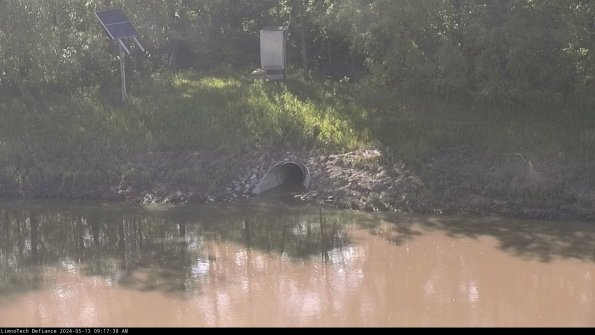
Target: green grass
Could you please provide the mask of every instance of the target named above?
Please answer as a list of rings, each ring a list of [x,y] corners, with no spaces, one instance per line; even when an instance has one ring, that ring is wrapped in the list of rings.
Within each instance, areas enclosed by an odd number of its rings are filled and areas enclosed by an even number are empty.
[[[0,185],[37,185],[63,183],[91,188],[96,184],[122,179],[122,164],[134,154],[152,151],[214,150],[225,153],[240,153],[258,150],[297,150],[318,148],[332,153],[373,146],[384,149],[391,157],[417,163],[447,148],[466,146],[479,153],[498,153],[521,152],[530,159],[559,157],[576,159],[593,158],[595,154],[595,118],[592,112],[566,111],[506,110],[457,102],[400,98],[388,91],[365,84],[354,84],[347,81],[308,80],[295,76],[284,82],[254,81],[236,74],[216,75],[181,74],[173,75],[159,73],[132,84],[130,101],[125,107],[112,105],[98,88],[89,88],[69,97],[51,97],[41,102],[25,97],[4,99],[0,104]]]
[[[359,125],[358,131],[365,132],[372,141],[397,157],[409,161],[419,161],[452,147],[465,147],[477,153],[485,154],[522,153],[532,158],[545,159],[559,158],[584,159],[595,158],[595,113],[588,109],[544,110],[525,108],[509,108],[505,109],[462,101],[443,100],[400,97],[392,92],[361,84],[351,87],[352,93],[340,96],[348,98],[343,109],[359,111],[347,113],[356,117],[354,124]]]
[[[365,144],[365,139],[354,132],[350,120],[346,118],[333,106],[298,97],[284,83],[269,83],[237,77],[226,77],[178,75],[167,79],[156,78],[150,87],[143,87],[137,96],[126,109],[127,119],[122,121],[133,127],[141,125],[146,144],[149,150],[186,150],[207,149],[237,152],[275,148],[297,149],[314,146],[343,150],[356,148]]]
[[[0,184],[13,183],[21,185],[55,184],[57,180],[74,185],[81,184],[84,176],[93,175],[93,180],[106,181],[121,177],[121,164],[135,154],[151,151],[215,150],[224,153],[240,153],[258,150],[301,150],[315,147],[330,151],[343,151],[368,146],[369,142],[363,134],[355,131],[351,120],[335,105],[311,96],[303,96],[293,92],[286,83],[254,81],[237,75],[216,76],[211,75],[181,74],[177,75],[157,74],[131,85],[129,104],[119,107],[111,104],[98,88],[90,88],[69,97],[50,97],[42,102],[23,97],[11,99],[0,104],[0,115],[4,121],[0,124]]]

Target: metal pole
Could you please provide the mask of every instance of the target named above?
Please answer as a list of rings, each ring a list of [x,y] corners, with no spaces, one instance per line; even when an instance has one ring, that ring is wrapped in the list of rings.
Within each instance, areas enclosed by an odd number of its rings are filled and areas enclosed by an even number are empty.
[[[143,53],[146,52],[146,51],[140,42],[135,35],[133,38],[136,43],[140,49]]]
[[[123,48],[121,44],[119,44],[120,56],[120,60],[121,80],[121,84],[122,102],[126,104],[127,98],[126,86],[125,67],[125,62],[126,52],[124,48]]]

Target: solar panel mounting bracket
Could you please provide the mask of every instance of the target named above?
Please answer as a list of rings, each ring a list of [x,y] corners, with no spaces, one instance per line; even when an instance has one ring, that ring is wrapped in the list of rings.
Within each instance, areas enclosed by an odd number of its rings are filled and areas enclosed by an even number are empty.
[[[111,39],[113,41],[118,44],[119,49],[121,84],[121,90],[122,102],[127,102],[126,80],[125,61],[126,55],[130,55],[130,50],[124,42],[123,39],[129,38],[133,39],[136,44],[143,53],[146,52],[144,48],[138,39],[140,35],[134,26],[123,12],[119,9],[108,9],[110,10],[97,11],[95,14],[100,23]]]

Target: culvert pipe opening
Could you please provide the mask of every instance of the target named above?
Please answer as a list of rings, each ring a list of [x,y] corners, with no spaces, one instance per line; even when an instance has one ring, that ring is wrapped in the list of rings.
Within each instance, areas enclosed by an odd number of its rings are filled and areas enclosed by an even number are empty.
[[[301,191],[306,190],[310,187],[311,177],[308,167],[303,163],[296,161],[282,161],[284,162],[279,162],[272,166],[261,180],[254,190],[253,194],[258,194],[273,190],[289,191]]]

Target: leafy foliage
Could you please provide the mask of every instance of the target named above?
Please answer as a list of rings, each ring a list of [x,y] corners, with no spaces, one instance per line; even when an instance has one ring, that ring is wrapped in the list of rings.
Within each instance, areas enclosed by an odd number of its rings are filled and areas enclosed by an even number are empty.
[[[420,156],[442,146],[478,145],[484,150],[493,145],[501,150],[544,147],[546,152],[574,151],[578,155],[585,153],[593,140],[595,97],[595,6],[592,1],[518,0],[268,0],[257,1],[219,0],[188,1],[184,0],[143,1],[138,0],[0,0],[0,184],[5,180],[23,183],[32,178],[55,178],[80,171],[106,171],[127,154],[150,150],[176,150],[215,149],[238,151],[274,147],[300,147],[354,148],[374,140],[407,156]],[[113,105],[118,87],[117,48],[110,44],[92,12],[111,7],[121,7],[137,25],[148,54],[135,50],[128,60],[131,100],[125,107]],[[292,76],[286,83],[253,83],[242,76],[259,66],[258,30],[267,25],[281,25],[289,28],[288,55]]]

